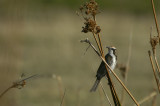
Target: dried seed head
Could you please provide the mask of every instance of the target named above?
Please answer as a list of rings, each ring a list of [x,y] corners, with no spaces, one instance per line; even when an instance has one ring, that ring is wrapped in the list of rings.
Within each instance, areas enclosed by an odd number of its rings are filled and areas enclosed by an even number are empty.
[[[84,27],[82,27],[82,32],[87,33],[88,33],[88,29]]]
[[[16,88],[20,89],[24,87],[26,85],[26,81],[24,80],[25,81],[15,82],[14,81],[12,88]]]
[[[154,56],[155,54],[156,45],[159,43],[159,38],[155,36],[153,37],[154,38],[150,37],[150,42],[153,52]]]
[[[82,5],[81,5],[79,9],[80,11],[84,11],[82,10],[84,9]]]
[[[91,11],[87,10],[85,12],[86,15],[90,14],[90,12]]]
[[[91,32],[96,34],[100,33],[101,30],[99,26],[97,26],[95,18],[96,14],[99,13],[98,8],[98,4],[94,1],[96,0],[89,0],[91,1],[87,2],[82,6],[80,6],[80,10],[85,21],[84,24],[86,26],[82,27],[82,32],[86,33]]]
[[[84,13],[87,15],[92,15],[94,18],[98,12],[99,14],[98,5],[94,0],[89,0],[91,1],[87,2],[82,6],[79,7],[81,8],[79,8],[83,16],[83,12]]]
[[[82,27],[82,32],[86,33],[89,32],[94,32],[94,30],[96,26],[96,22],[90,18],[86,18],[86,22],[84,22],[85,26],[86,27]]]
[[[96,14],[99,13],[98,10],[98,5],[94,0],[90,0],[90,2],[85,4],[84,6],[86,10],[86,12],[90,14],[91,14],[94,18]],[[88,15],[88,14],[87,13],[87,15]]]
[[[96,26],[96,34],[100,33],[101,29],[100,26]]]

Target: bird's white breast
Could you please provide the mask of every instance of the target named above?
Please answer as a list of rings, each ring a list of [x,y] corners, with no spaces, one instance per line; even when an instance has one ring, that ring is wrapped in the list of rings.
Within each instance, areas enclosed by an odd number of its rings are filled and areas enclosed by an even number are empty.
[[[111,56],[113,57],[112,60],[113,61],[110,67],[111,67],[111,68],[113,71],[115,67],[117,62],[116,60],[116,56],[112,54]]]

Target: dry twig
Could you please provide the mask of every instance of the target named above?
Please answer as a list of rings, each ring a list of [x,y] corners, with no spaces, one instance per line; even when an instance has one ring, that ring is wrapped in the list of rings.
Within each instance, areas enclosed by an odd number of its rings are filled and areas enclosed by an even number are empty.
[[[156,65],[159,77],[160,77],[160,70],[159,66],[156,55],[154,55],[154,58]]]
[[[62,100],[64,95],[63,92],[63,87],[62,80],[61,76],[60,76],[53,74],[53,78],[57,80],[58,87],[61,100]],[[64,106],[64,103],[61,105]],[[64,101],[63,100],[63,102],[64,102]]]
[[[153,98],[152,102],[152,106],[156,106],[156,100],[157,96],[156,94]]]
[[[98,88],[100,99],[99,98],[100,102],[100,106],[104,106],[102,94],[103,92],[102,88]]]
[[[111,101],[110,101],[108,96],[107,93],[106,93],[104,88],[101,82],[100,81],[100,85],[102,89],[104,94],[105,94],[105,98],[106,97],[108,101],[110,106],[112,106]]]
[[[112,97],[113,97],[114,103],[118,105],[121,105],[117,94],[116,91],[112,83],[112,81],[110,77],[110,74],[107,67],[107,65],[105,65],[107,71],[107,75],[106,75],[108,79],[108,82],[109,82],[110,88],[111,89]],[[102,57],[105,58],[105,56],[104,56],[103,47],[102,47],[101,38],[100,38],[100,34],[98,33],[98,39],[99,39],[99,43],[98,43],[97,39],[95,39],[98,44],[97,45],[99,47],[99,51],[100,51]],[[95,36],[95,35],[93,34]],[[100,43],[100,44],[99,43]]]
[[[39,76],[36,74],[37,75],[33,75],[31,76],[26,78],[19,81],[13,82],[14,83],[3,92],[0,94],[0,97],[1,99],[4,95],[5,94],[10,90],[13,88],[15,88],[22,89],[26,84],[26,80],[30,79],[31,78]]]
[[[159,93],[160,91],[160,84],[156,74],[155,68],[153,62],[152,56],[151,55],[151,51],[148,51],[149,56],[152,67],[154,75],[158,89]]]
[[[151,0],[152,8],[154,16],[156,27],[159,39],[159,43],[160,41],[160,35],[159,28],[157,20],[156,13],[155,9],[154,2],[155,1]]]
[[[86,33],[91,32],[94,38],[100,52],[103,58],[104,56],[104,55],[101,42],[100,38],[100,34],[98,34],[102,31],[101,30],[100,26],[97,25],[96,20],[96,14],[100,13],[99,12],[98,8],[98,4],[94,1],[96,0],[90,0],[90,1],[86,3],[82,6],[80,8],[81,14],[82,12],[82,17],[83,17],[85,21],[84,24],[86,26],[82,27],[82,32]],[[106,67],[107,73],[106,77],[107,76],[111,92],[115,105],[121,106],[119,105],[121,105],[117,94],[112,82],[111,78],[110,77],[109,72],[106,65],[105,65]],[[96,36],[96,35],[98,35],[98,41]],[[84,14],[85,12],[85,16]]]
[[[64,102],[64,98],[66,93],[66,89],[65,88],[64,94],[63,94],[60,106],[63,106]]]
[[[158,37],[154,37],[156,36],[152,37],[152,29],[151,27],[150,38],[150,42],[152,49],[153,54],[156,65],[158,72],[159,77],[160,75],[160,70],[156,56],[156,47],[159,42]]]
[[[84,39],[86,40],[81,40],[81,42],[84,42],[89,44],[93,49],[96,53],[102,60],[107,66],[113,74],[123,87],[132,99],[135,103],[137,106],[139,106],[138,102],[137,102],[130,92],[119,78],[116,74],[110,67],[105,60],[99,53],[96,49],[88,39]]]
[[[110,106],[112,106],[111,102],[106,92],[105,91],[105,90],[101,81],[100,80],[100,85],[101,89],[99,89],[99,92],[101,99],[100,97],[101,101],[101,105],[103,106],[102,99],[101,91],[100,90],[102,90]],[[95,71],[94,70],[94,72],[95,72]]]
[[[139,104],[140,105],[149,100],[152,98],[154,98],[157,94],[157,92],[153,91],[152,93],[143,99],[138,102]]]

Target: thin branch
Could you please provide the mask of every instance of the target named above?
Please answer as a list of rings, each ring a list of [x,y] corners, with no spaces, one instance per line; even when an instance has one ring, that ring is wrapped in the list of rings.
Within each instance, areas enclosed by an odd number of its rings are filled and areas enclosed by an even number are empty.
[[[101,82],[100,81],[100,85],[106,98],[108,101],[110,106],[112,106],[111,101],[110,101],[108,96],[104,89],[104,88]]]
[[[107,75],[106,75],[108,79],[108,83],[109,82],[112,95],[112,97],[115,99],[113,99],[115,103],[115,104],[120,105],[121,105],[117,94],[112,82],[111,77],[110,79],[110,74],[106,65],[105,66],[105,67],[107,71]],[[100,35],[98,32],[97,36],[98,34],[99,43],[100,47],[98,48],[100,48],[100,52],[102,57],[105,58],[102,45]],[[97,42],[98,42],[98,41],[97,40]]]
[[[98,38],[100,43],[101,51],[102,56],[104,57],[104,54],[102,45],[100,35],[98,32]]]
[[[112,81],[110,77],[110,74],[106,65],[105,66],[105,67],[107,71],[107,75],[106,75],[108,79],[108,83],[109,82],[112,95],[113,98],[116,98],[112,100],[114,100],[114,101],[116,105],[118,101],[118,105],[121,105],[118,97],[115,89],[112,83]],[[101,41],[100,35],[98,32],[97,36],[98,34],[99,44],[100,42],[100,47],[101,51],[100,51],[103,58],[105,58],[103,50],[103,47]],[[117,102],[116,103],[116,101],[117,101]]]
[[[90,47],[90,44],[86,49],[84,53],[84,55],[85,55]]]
[[[160,35],[159,28],[157,20],[156,13],[155,9],[154,2],[155,1],[151,0],[153,12],[155,21],[157,31],[159,39],[160,42]]]
[[[100,56],[101,54],[103,58],[104,56],[104,54],[102,48],[101,41],[98,42],[96,35],[101,31],[100,27],[96,24],[96,14],[99,13],[98,5],[96,1],[95,3],[95,0],[88,0],[90,1],[86,3],[82,6],[80,8],[81,13],[82,13],[84,9],[84,13],[86,14],[86,17],[83,17],[85,21],[85,23],[84,21],[85,27],[82,27],[82,32],[86,33],[90,32],[92,33],[94,38],[99,50],[100,54]],[[107,72],[106,76],[107,76],[111,92],[114,103],[117,106],[121,106],[120,102],[118,98],[118,96],[112,82],[110,77],[109,72],[106,65],[105,65]]]
[[[148,51],[149,56],[152,67],[154,75],[157,85],[159,93],[160,93],[160,86],[159,81],[156,75],[155,66],[154,68],[153,60],[151,55],[151,51]]]
[[[153,92],[149,95],[138,102],[139,104],[140,105],[149,100],[152,98],[154,98],[157,94],[157,92],[153,91],[155,92]]]
[[[107,66],[113,74],[123,87],[132,99],[135,103],[137,106],[139,106],[138,102],[137,102],[130,92],[119,78],[115,73],[110,67],[105,60],[99,53],[96,49],[91,43],[88,39],[84,39],[86,40],[81,40],[81,42],[84,42],[90,44],[93,49],[96,53],[102,60]]]
[[[0,98],[2,98],[4,94],[5,94],[12,88],[14,87],[12,86],[10,86],[10,87],[5,90],[5,91],[1,93]]]
[[[152,105],[150,106],[156,106],[157,95],[155,95],[152,100]],[[157,92],[156,85],[155,87],[154,81],[155,79],[153,75],[152,85],[153,83],[153,91]]]
[[[84,42],[89,44],[91,46],[98,56],[101,56],[94,46],[93,45],[89,40],[87,37],[85,40],[82,40],[79,42],[83,43],[84,43]]]
[[[105,91],[105,90],[101,81],[100,80],[100,85],[102,90],[104,94],[107,99],[108,103],[109,101],[110,106],[112,106],[111,102],[106,92]],[[96,72],[94,71],[93,71],[94,73]],[[101,96],[101,95],[100,94],[100,96]]]
[[[24,79],[14,82],[13,83],[10,87],[8,87],[5,91],[0,94],[0,98],[2,98],[4,95],[5,94],[10,90],[13,88],[18,88],[19,89],[23,88],[26,84],[26,80],[30,79],[34,77],[37,77],[39,75],[35,74],[37,75],[33,75]]]
[[[154,55],[154,59],[157,67],[159,78],[160,76],[160,70],[159,66],[156,55]]]
[[[158,72],[159,78],[160,76],[160,69],[157,61],[156,54],[156,46],[158,42],[159,42],[158,37],[153,37],[152,39],[152,28],[151,26],[150,38],[150,42],[152,49],[153,54],[156,65]]]
[[[103,92],[102,88],[99,88],[98,91],[99,91],[100,101],[100,106],[104,106],[102,94],[103,94]]]
[[[55,78],[56,78],[59,90],[60,97],[62,100],[63,96],[63,89],[62,78],[60,76],[56,75],[55,74]]]
[[[24,79],[21,80],[17,83],[19,83],[32,78],[34,77],[38,77],[40,75],[36,74],[34,75],[33,75]]]
[[[152,106],[156,106],[156,100],[157,96],[156,94],[153,98],[152,102]]]
[[[61,102],[60,106],[63,106],[65,94],[66,94],[66,89],[65,89]]]
[[[93,35],[97,45],[100,52],[102,51],[101,48],[101,47],[98,42],[98,41],[94,32],[92,32]]]

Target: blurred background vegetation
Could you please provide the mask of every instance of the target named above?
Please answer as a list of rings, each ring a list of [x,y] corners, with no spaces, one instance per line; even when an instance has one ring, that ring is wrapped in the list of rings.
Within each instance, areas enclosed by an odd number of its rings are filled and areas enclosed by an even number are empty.
[[[76,11],[78,11],[80,5],[84,4],[88,0],[0,0],[0,73],[0,92],[2,92],[15,81],[21,79],[21,74],[24,73],[26,78],[27,77],[34,74],[39,74],[40,77],[29,80],[24,88],[19,90],[14,88],[0,99],[0,105],[7,106],[55,106],[60,105],[61,97],[66,87],[66,93],[64,105],[67,106],[105,106],[109,104],[102,93],[102,99],[100,99],[99,90],[94,93],[90,93],[89,91],[95,80],[95,73],[92,71],[96,71],[101,61],[90,48],[84,56],[85,49],[89,46],[88,45],[82,44],[78,41],[87,37],[92,41],[92,35],[81,33],[84,20],[80,17],[76,15]],[[129,44],[130,42],[129,38],[132,33],[132,50],[128,78],[128,82],[127,86],[138,101],[151,93],[156,85],[154,78],[147,51],[151,49],[149,43],[150,27],[153,26],[153,35],[156,35],[156,30],[154,22],[150,0],[97,0],[101,13],[97,15],[97,21],[102,29],[101,37],[102,36],[103,47],[114,45],[117,49],[118,57],[118,63],[125,64],[127,60]],[[121,97],[122,88],[115,78],[111,75],[114,81],[119,97]],[[160,12],[160,0],[154,0],[159,22],[160,20],[159,12]],[[104,77],[103,82],[105,89],[111,100],[111,96],[107,82],[107,81]],[[134,104],[126,93],[126,106]],[[151,106],[152,99],[145,103],[141,106]],[[118,69],[114,70],[122,80],[123,79]],[[60,76],[61,80],[56,80],[56,75]],[[160,55],[158,55],[158,61],[160,64]],[[157,101],[157,105],[159,105],[160,101]],[[160,53],[158,48],[157,54]],[[158,94],[157,100],[160,98]],[[106,54],[108,52],[104,49]]]
[[[66,7],[72,9],[70,10],[77,9],[80,4],[87,2],[84,0],[33,0],[22,0],[24,1],[18,0],[1,0],[0,3],[0,9],[1,13],[6,13],[6,9],[8,8],[12,8],[11,5],[17,5],[24,6],[24,5],[31,9],[35,9],[34,8],[38,9],[38,7],[41,8],[45,8],[45,7],[49,8],[62,7],[62,8]],[[151,8],[151,1],[149,0],[130,0],[99,0],[97,1],[102,11],[103,10],[121,12],[127,12],[137,14],[141,14],[148,13],[152,11]],[[155,4],[155,7],[157,11],[160,11],[159,2],[159,0],[154,0]]]

